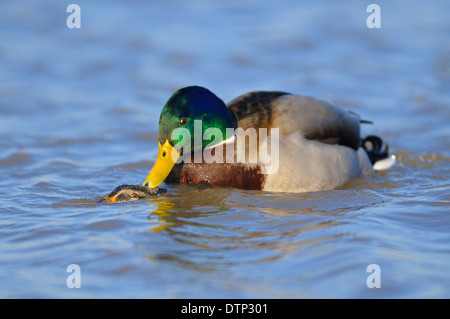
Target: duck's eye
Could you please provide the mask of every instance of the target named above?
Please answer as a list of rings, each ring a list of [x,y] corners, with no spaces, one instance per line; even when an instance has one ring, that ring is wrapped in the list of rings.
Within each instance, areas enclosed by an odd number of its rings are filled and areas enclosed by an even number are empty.
[[[133,199],[137,199],[138,198],[138,194],[137,193],[133,193],[129,196]]]
[[[184,117],[182,118],[181,118],[179,123],[180,123],[181,126],[185,125],[187,123],[187,119],[188,118]]]

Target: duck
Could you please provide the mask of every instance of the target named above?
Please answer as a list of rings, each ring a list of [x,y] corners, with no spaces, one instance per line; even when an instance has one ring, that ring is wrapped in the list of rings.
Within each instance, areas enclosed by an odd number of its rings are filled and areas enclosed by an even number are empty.
[[[207,184],[216,186],[273,192],[287,192],[296,193],[336,189],[356,177],[373,174],[377,170],[390,168],[395,162],[395,155],[389,155],[388,146],[382,139],[374,135],[361,138],[361,124],[374,124],[370,121],[364,120],[357,114],[314,97],[278,91],[252,91],[241,95],[226,103],[205,87],[194,85],[181,88],[174,92],[162,108],[159,119],[159,129],[158,154],[153,167],[141,186],[155,189],[162,184]]]

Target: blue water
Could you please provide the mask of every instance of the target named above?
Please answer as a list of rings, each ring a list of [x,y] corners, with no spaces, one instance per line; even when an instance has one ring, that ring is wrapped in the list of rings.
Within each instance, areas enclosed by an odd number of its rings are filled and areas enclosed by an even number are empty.
[[[76,1],[81,9],[81,29],[69,29],[66,25],[68,1],[8,1],[0,6],[0,298],[450,298],[450,218],[449,214],[450,110],[450,26],[448,1],[377,2],[381,9],[381,29],[369,29],[366,25],[368,1],[279,1],[270,3],[258,1]],[[178,185],[152,199],[118,204],[96,203],[99,198],[120,184],[141,184],[157,155],[157,127],[160,109],[174,90],[190,84],[206,86],[226,102],[250,90],[280,90],[318,97],[355,112],[376,123],[363,128],[363,134],[377,134],[387,141],[399,160],[396,167],[374,177],[357,178],[337,190],[298,194],[286,194]],[[367,288],[369,264],[380,265],[381,288]],[[79,264],[81,288],[67,288],[69,264]]]

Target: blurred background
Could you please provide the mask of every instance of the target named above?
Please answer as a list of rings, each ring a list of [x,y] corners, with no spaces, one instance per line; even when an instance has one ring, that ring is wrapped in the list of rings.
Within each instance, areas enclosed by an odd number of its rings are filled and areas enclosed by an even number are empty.
[[[16,1],[0,3],[0,205],[1,244],[0,297],[346,297],[450,297],[449,282],[448,226],[450,134],[450,30],[448,1],[376,1],[381,10],[381,28],[368,28],[366,7],[373,1],[191,1]],[[384,138],[399,158],[400,166],[373,185],[365,179],[335,192],[283,197],[220,189],[216,205],[209,202],[214,192],[207,190],[202,201],[202,191],[176,187],[163,204],[97,205],[96,199],[121,184],[141,184],[157,156],[157,129],[160,109],[175,90],[186,85],[204,85],[226,102],[250,90],[278,90],[314,96],[351,110],[376,123],[363,128],[363,134],[376,134]],[[345,284],[356,275],[352,265],[374,263],[378,257],[391,271],[391,288],[373,293],[365,287],[365,267],[360,275],[362,287]],[[90,287],[76,291],[65,288],[65,265],[75,262],[90,270]],[[300,246],[310,241],[302,226],[318,225],[331,220],[333,225],[311,235],[325,246],[314,247],[313,255],[299,254]],[[67,28],[67,8],[73,2],[81,7],[81,28]],[[335,219],[343,216],[365,214],[376,212],[369,223]],[[277,258],[260,251],[264,245],[276,246]],[[341,270],[329,273],[316,267],[333,264]],[[112,279],[123,283],[121,290],[113,292]],[[275,219],[271,229],[260,214]],[[272,232],[273,237],[258,238],[257,233]],[[148,228],[163,227],[156,237]],[[223,250],[223,237],[234,249]],[[332,255],[329,244],[341,241]],[[392,221],[393,212],[408,214]],[[357,259],[365,251],[375,258]],[[396,283],[394,279],[401,271],[404,280]],[[284,214],[293,214],[288,221],[279,219]],[[161,210],[173,219],[161,218]],[[406,271],[413,261],[420,263]],[[292,228],[303,230],[291,234]],[[310,275],[299,270],[309,269]]]

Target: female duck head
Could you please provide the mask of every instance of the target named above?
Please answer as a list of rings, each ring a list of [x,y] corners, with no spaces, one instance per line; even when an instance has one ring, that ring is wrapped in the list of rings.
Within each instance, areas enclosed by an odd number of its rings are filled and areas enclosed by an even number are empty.
[[[190,148],[191,153],[203,150],[208,145],[210,145],[212,136],[206,137],[205,131],[211,128],[221,131],[221,140],[214,136],[214,140],[219,142],[228,138],[226,128],[235,128],[230,114],[224,102],[211,92],[205,88],[197,86],[189,86],[176,91],[169,99],[166,103],[161,112],[159,123],[159,151],[157,159],[153,168],[143,183],[144,186],[155,187],[162,183],[170,172],[174,165],[178,157],[181,150],[185,151]],[[194,142],[200,140],[202,144]],[[181,128],[185,129],[175,131]]]

